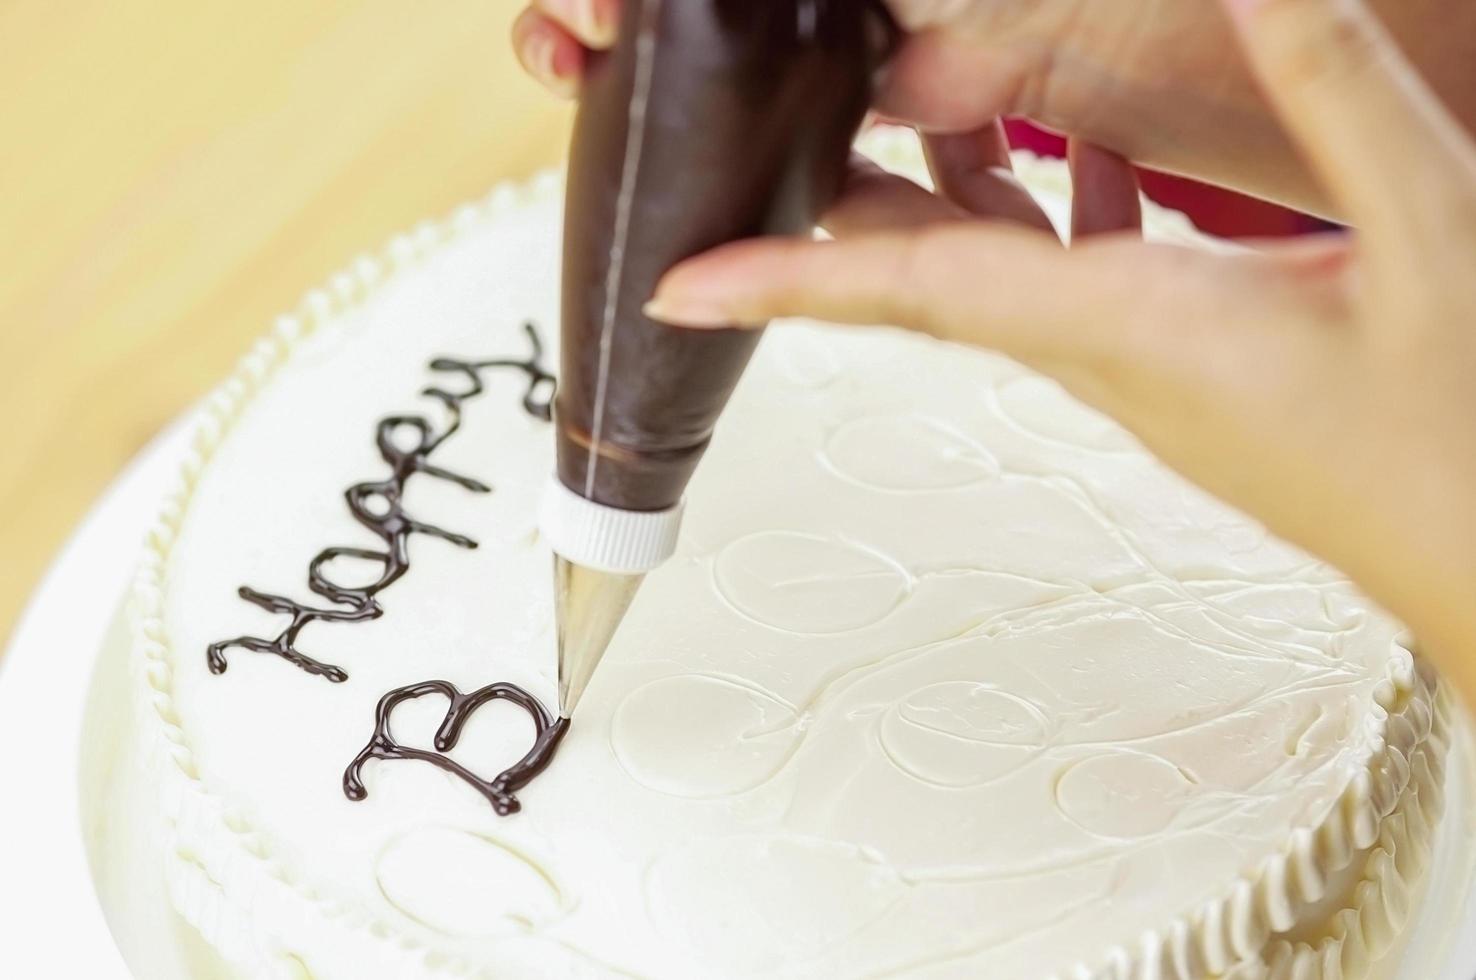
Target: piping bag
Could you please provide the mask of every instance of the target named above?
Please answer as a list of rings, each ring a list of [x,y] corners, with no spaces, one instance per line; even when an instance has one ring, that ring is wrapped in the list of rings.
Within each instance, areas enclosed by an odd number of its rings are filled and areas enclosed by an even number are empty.
[[[754,330],[692,330],[651,320],[641,312],[663,274],[680,261],[728,242],[760,235],[808,234],[844,181],[850,147],[870,103],[874,78],[889,54],[897,33],[880,0],[624,0],[617,47],[589,58],[570,156],[564,233],[561,374],[555,404],[557,472],[542,501],[540,527],[555,553],[559,715],[570,717],[646,575],[674,553],[688,484],[761,336]]]

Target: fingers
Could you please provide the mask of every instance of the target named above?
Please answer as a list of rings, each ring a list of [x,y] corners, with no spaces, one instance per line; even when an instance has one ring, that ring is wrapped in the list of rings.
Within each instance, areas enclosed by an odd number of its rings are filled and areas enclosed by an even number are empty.
[[[956,186],[949,181],[957,180],[957,188],[966,192],[969,178],[979,172],[996,169],[1012,173],[1013,167],[1007,135],[1000,120],[996,119],[973,131],[958,133],[932,133],[924,132],[921,136],[929,169],[942,192]]]
[[[577,96],[584,65],[585,48],[562,27],[530,7],[518,17],[513,26],[513,46],[520,63],[533,78],[556,95],[565,98],[573,98]]]
[[[962,209],[905,177],[890,173],[858,154],[853,154],[850,171],[841,197],[826,213],[821,222],[823,228],[838,239],[888,229],[907,229],[945,221],[958,221],[968,216]]]
[[[554,23],[562,27],[575,39],[585,47],[597,50],[605,49],[614,45],[618,28],[619,0],[533,0],[532,6]]]
[[[1138,178],[1131,164],[1118,154],[1079,139],[1072,139],[1068,145],[1068,159],[1073,183],[1072,242],[1076,243],[1095,235],[1119,232],[1142,232],[1142,210]]]
[[[567,98],[576,97],[583,73],[586,49],[600,50],[612,46],[616,39],[620,0],[535,0],[515,21],[513,29],[514,49],[524,69],[554,94]]]
[[[985,230],[973,223],[926,231],[915,229],[862,236],[848,241],[821,243],[790,239],[759,239],[727,246],[679,265],[661,281],[647,312],[656,319],[693,326],[758,325],[778,317],[797,316],[856,324],[895,324],[943,336],[949,324],[970,318],[960,314],[983,292],[980,262],[992,252],[1007,255],[1016,244],[1052,265],[1042,253],[1063,254],[1040,236],[1018,229]],[[952,289],[933,290],[945,277],[953,280]],[[962,246],[945,257],[946,241]]]
[[[876,106],[885,115],[934,130],[958,132],[977,128],[1011,110],[1033,66],[1034,53],[1008,49],[983,51],[979,38],[960,31],[924,28],[909,34],[885,70]]]
[[[821,226],[839,239],[877,231],[913,229],[935,224],[961,221],[972,216],[1000,220],[1056,234],[1046,214],[1009,170],[1008,147],[998,123],[976,133],[953,136],[924,135],[924,148],[939,192],[930,191],[911,180],[888,172],[858,154],[854,155],[844,192],[823,218]]]
[[[1039,232],[1013,226],[968,222],[877,234],[831,243],[767,238],[731,245],[679,265],[661,283],[647,313],[660,321],[695,326],[757,325],[776,318],[795,316],[857,324],[894,324],[952,340],[996,348],[1019,357],[1076,360],[1113,356],[1156,330],[1155,324],[1173,323],[1179,298],[1214,285],[1213,257],[1126,241],[1069,252]]]
[[[1448,228],[1451,192],[1458,187],[1469,197],[1476,180],[1476,149],[1361,0],[1224,0],[1240,31],[1249,56],[1267,94],[1331,192],[1365,231],[1377,238],[1395,233],[1400,248],[1409,245],[1407,233],[1422,227]]]
[[[1013,175],[1008,143],[1001,122],[995,120],[978,130],[959,134],[924,134],[922,138],[924,152],[938,193],[971,214],[1002,219],[1056,234],[1048,217],[1026,188]]]
[[[1242,239],[1241,243],[1252,251],[1272,258],[1284,269],[1297,275],[1317,279],[1339,277],[1348,274],[1356,256],[1353,237],[1345,231],[1308,234],[1289,238]]]

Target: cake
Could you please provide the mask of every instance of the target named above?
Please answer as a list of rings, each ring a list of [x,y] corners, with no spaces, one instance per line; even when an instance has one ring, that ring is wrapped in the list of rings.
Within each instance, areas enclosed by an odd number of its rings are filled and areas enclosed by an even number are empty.
[[[94,835],[99,881],[115,930],[141,977],[604,977],[1358,978],[1388,962],[1416,910],[1440,817],[1451,713],[1439,683],[1390,619],[1339,575],[1171,474],[1120,428],[1008,359],[890,330],[779,323],[767,335],[695,481],[678,557],[651,576],[547,772],[513,792],[496,779],[550,729],[554,681],[550,556],[536,529],[537,502],[554,466],[547,412],[554,357],[560,182],[551,176],[494,195],[359,262],[277,325],[205,407],[191,453],[145,549],[124,642],[104,660],[110,715],[93,733],[110,773]],[[1058,211],[1066,193],[1060,166],[1022,159],[1022,173]],[[1151,208],[1150,234],[1198,242],[1180,218]],[[879,149],[892,164],[916,167],[915,152],[892,136]]]

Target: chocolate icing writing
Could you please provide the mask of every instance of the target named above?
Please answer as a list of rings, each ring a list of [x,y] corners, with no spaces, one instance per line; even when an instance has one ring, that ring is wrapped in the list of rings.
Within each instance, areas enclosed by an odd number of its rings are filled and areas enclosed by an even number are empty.
[[[350,764],[343,777],[344,793],[352,801],[362,801],[368,796],[362,777],[364,765],[372,759],[385,760],[406,759],[427,762],[457,776],[485,797],[499,815],[507,816],[522,809],[515,793],[548,767],[568,728],[568,719],[555,719],[539,700],[514,684],[494,683],[465,695],[447,681],[429,681],[393,690],[382,698],[377,708],[375,732],[368,744]],[[497,700],[505,700],[525,710],[534,722],[536,733],[534,744],[526,755],[491,780],[484,780],[444,754],[454,749],[468,720],[480,707]],[[443,695],[451,702],[434,740],[435,752],[403,746],[395,740],[390,727],[392,713],[402,702],[433,694]]]
[[[440,357],[429,364],[431,371],[465,380],[460,391],[433,385],[421,393],[443,404],[450,420],[439,434],[429,419],[418,415],[392,416],[379,422],[375,439],[380,455],[392,470],[386,479],[355,484],[344,495],[353,517],[383,543],[383,550],[349,547],[329,547],[318,553],[309,564],[308,581],[311,591],[334,605],[325,608],[243,586],[239,591],[241,598],[268,611],[292,617],[286,627],[273,638],[243,636],[211,644],[206,652],[210,672],[221,675],[229,668],[224,651],[235,648],[278,656],[308,673],[340,684],[349,678],[344,668],[314,659],[296,647],[304,629],[315,622],[361,622],[379,618],[384,612],[377,596],[410,569],[409,540],[415,533],[437,537],[463,548],[478,547],[473,539],[412,518],[404,509],[403,498],[408,479],[417,474],[447,480],[475,493],[490,493],[489,485],[431,464],[429,457],[461,428],[463,404],[485,393],[484,372],[503,369],[521,371],[529,383],[521,405],[531,416],[548,421],[554,377],[542,366],[543,346],[534,326],[525,326],[532,353],[525,360],[497,359],[474,361]],[[342,557],[377,563],[382,571],[376,581],[364,586],[345,586],[330,579],[328,567]],[[415,441],[409,449],[402,444],[407,434]]]

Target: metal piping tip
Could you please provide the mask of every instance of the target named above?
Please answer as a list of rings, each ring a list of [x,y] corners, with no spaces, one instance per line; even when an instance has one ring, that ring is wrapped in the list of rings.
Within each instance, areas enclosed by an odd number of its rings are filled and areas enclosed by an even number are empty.
[[[555,554],[555,594],[558,643],[558,705],[561,718],[570,718],[595,672],[645,576],[608,573],[580,566]]]

